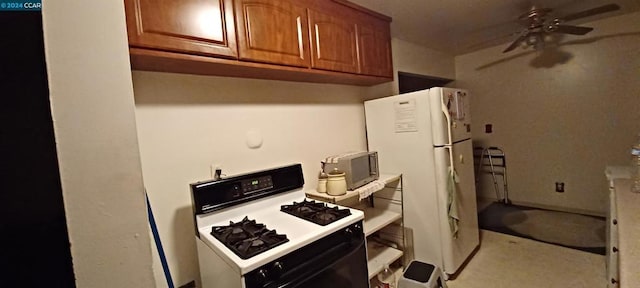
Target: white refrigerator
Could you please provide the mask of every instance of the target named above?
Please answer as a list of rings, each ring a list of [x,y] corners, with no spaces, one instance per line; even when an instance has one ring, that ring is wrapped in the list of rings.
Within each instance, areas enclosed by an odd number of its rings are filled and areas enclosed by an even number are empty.
[[[403,191],[404,224],[412,238],[414,258],[417,260],[437,265],[449,276],[457,272],[461,266],[479,245],[479,237],[472,143],[471,142],[471,117],[469,109],[469,94],[466,90],[447,88],[431,88],[431,89],[366,101],[365,108],[368,147],[370,151],[377,151],[379,156],[379,165],[381,173],[397,173],[403,175]]]

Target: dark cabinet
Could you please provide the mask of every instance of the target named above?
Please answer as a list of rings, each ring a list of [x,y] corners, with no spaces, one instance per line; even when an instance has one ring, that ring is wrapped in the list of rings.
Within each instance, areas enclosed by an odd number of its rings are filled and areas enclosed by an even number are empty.
[[[358,46],[360,69],[360,74],[372,75],[386,77],[393,77],[392,57],[391,53],[390,32],[388,23],[375,21],[368,23],[360,23],[358,26]]]
[[[356,36],[356,24],[348,19],[346,19],[335,14],[329,14],[329,11],[320,11],[309,8],[309,24],[312,41],[311,43],[312,55],[312,67],[316,69],[320,69],[353,73],[359,73]]]
[[[168,72],[309,82],[372,85],[393,80],[393,71],[391,61],[390,18],[343,0],[181,0],[125,0],[132,69]]]
[[[233,13],[232,0],[183,0],[179,1],[169,0],[125,0],[129,42],[130,46],[160,50],[205,55],[217,57],[237,58],[237,49]]]
[[[308,31],[306,12],[304,8],[286,0],[235,0],[235,7],[238,41],[239,58],[245,60],[303,67],[310,67]]]

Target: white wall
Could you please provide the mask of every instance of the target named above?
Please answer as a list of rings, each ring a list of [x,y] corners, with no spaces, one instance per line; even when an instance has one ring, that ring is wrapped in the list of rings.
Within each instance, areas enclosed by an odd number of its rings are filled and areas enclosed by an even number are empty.
[[[394,81],[373,86],[368,89],[366,99],[372,99],[397,94],[399,93],[398,72],[403,72],[442,78],[455,79],[455,63],[454,56],[449,54],[424,47],[417,44],[396,38],[392,38],[392,54],[394,74]]]
[[[395,38],[392,38],[394,67],[400,71],[411,73],[431,76],[451,79],[455,78],[455,60],[453,55],[443,52],[427,48],[414,43]]]
[[[151,251],[136,130],[132,84],[129,64],[123,1],[75,1],[44,1],[43,20],[46,56],[52,111],[67,223],[77,287],[155,287],[151,264]],[[47,235],[41,235],[44,242]]]
[[[210,179],[210,164],[221,164],[222,172],[228,175],[294,163],[302,163],[305,179],[305,188],[314,189],[321,158],[346,151],[366,150],[366,144],[362,98],[366,88],[353,86],[245,79],[134,71],[133,76],[139,139],[145,185],[154,211],[173,278],[177,286],[199,278],[189,184],[198,181]],[[257,149],[250,149],[246,144],[247,134],[250,130],[261,134],[264,143]]]
[[[629,149],[640,128],[640,12],[584,24],[596,29],[585,36],[566,37],[560,46],[549,47],[542,52],[518,49],[506,54],[501,53],[506,45],[499,46],[456,57],[456,85],[472,91],[472,113],[474,121],[474,140],[483,144],[504,147],[508,160],[510,197],[515,201],[570,210],[600,214],[605,211],[607,190],[603,170],[607,164],[629,164]],[[566,182],[565,193],[554,193],[555,181]],[[495,197],[493,189],[484,185],[480,194],[484,197]],[[494,133],[485,135],[483,127],[488,123],[493,124]],[[483,178],[483,183],[489,183],[489,178]]]

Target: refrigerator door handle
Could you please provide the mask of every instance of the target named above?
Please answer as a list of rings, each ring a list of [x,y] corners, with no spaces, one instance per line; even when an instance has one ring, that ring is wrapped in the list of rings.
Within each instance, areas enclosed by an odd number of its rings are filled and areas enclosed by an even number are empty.
[[[449,155],[449,162],[451,166],[452,171],[453,169],[454,160],[453,153],[452,140],[451,121],[451,117],[449,113],[449,110],[443,100],[445,99],[441,99],[441,109],[444,114],[445,117],[447,122],[447,127],[448,143],[444,145],[448,149]]]

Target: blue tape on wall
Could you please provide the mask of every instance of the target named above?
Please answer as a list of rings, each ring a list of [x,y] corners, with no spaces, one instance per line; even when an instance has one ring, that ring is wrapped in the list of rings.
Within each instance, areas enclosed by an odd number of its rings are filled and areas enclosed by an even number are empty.
[[[146,203],[147,201],[148,215],[149,221],[156,246],[161,262],[164,272],[165,277],[169,288],[174,288],[174,286],[168,265],[164,252],[161,241],[151,207],[148,197],[145,191]]]

